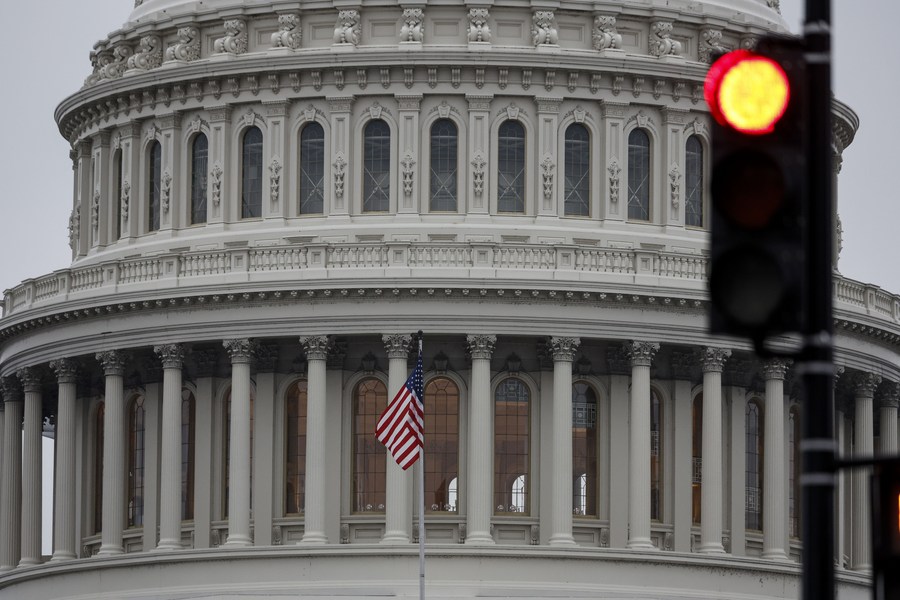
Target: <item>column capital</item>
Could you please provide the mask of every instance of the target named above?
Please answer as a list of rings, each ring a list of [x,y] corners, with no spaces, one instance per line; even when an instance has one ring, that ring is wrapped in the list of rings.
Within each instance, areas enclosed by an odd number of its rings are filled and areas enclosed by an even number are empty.
[[[78,365],[76,361],[70,358],[62,358],[50,362],[49,365],[50,369],[53,370],[56,375],[58,383],[76,383],[78,372]]]
[[[891,381],[884,381],[879,387],[877,391],[877,397],[880,407],[885,408],[896,408],[900,407],[900,383]]]
[[[0,378],[0,393],[2,393],[4,403],[20,402],[23,400],[22,389],[20,382],[15,376],[8,376]]]
[[[876,389],[882,380],[881,376],[873,373],[863,372],[857,372],[852,375],[850,382],[855,396],[865,398],[872,398]]]
[[[841,366],[835,366],[834,370],[833,381],[833,387],[835,391],[836,391],[843,375],[845,371],[845,367]]]
[[[307,336],[299,338],[300,343],[307,360],[327,360],[330,347],[330,341],[328,336]]]
[[[660,348],[660,344],[655,342],[648,342],[632,341],[624,344],[624,349],[630,359],[632,367],[639,366],[644,366],[649,367],[654,356]]]
[[[16,375],[22,384],[23,390],[26,392],[40,392],[42,385],[42,379],[40,370],[35,367],[25,367],[20,369],[16,373]]]
[[[495,335],[485,334],[476,334],[472,335],[467,335],[466,340],[468,351],[472,359],[490,359],[492,355],[497,338]]]
[[[153,347],[154,352],[159,358],[164,369],[181,369],[184,361],[184,349],[182,344],[171,344],[157,345]]]
[[[250,363],[254,358],[256,351],[256,343],[252,340],[248,338],[242,338],[240,339],[233,339],[223,340],[223,346],[226,350],[231,360],[232,364]]]
[[[406,359],[409,352],[409,347],[413,337],[409,334],[383,334],[382,339],[389,359]]]
[[[554,362],[573,362],[576,351],[581,342],[580,338],[568,337],[554,337],[549,338],[548,345]]]
[[[700,349],[699,351],[701,367],[704,373],[711,372],[716,372],[721,373],[724,369],[725,363],[732,353],[730,349],[725,348],[711,347],[707,346]]]
[[[793,363],[792,359],[782,358],[773,358],[764,361],[760,367],[760,374],[767,380],[775,379],[780,380],[784,380],[788,370]]]
[[[124,353],[118,350],[109,350],[96,353],[95,357],[102,367],[106,376],[113,375],[124,376],[125,368],[125,357]]]

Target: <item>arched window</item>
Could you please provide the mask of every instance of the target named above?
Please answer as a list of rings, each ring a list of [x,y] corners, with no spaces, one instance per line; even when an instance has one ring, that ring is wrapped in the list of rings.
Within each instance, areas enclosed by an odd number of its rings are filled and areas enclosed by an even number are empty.
[[[307,380],[298,380],[288,388],[285,398],[285,425],[286,429],[285,440],[285,514],[300,514],[304,512],[305,504],[305,482],[307,422]]]
[[[149,177],[148,196],[148,231],[157,231],[160,227],[161,193],[161,145],[158,141],[154,141],[149,147],[148,160],[148,173]]]
[[[198,224],[207,222],[208,161],[208,140],[206,134],[200,133],[194,137],[191,147],[191,186],[190,190],[191,224]]]
[[[800,538],[801,514],[801,494],[800,477],[801,459],[800,455],[801,425],[799,406],[790,408],[789,415],[789,524],[790,538]]]
[[[750,400],[746,406],[746,419],[745,423],[746,433],[746,470],[745,485],[746,489],[745,508],[746,528],[752,530],[761,530],[763,506],[762,501],[763,463],[764,459],[763,450],[762,413],[762,405],[756,400]]]
[[[457,211],[457,183],[458,133],[456,125],[450,119],[439,119],[431,126],[430,143],[430,211]]]
[[[598,516],[598,457],[597,398],[594,389],[584,381],[573,382],[572,395],[573,408],[572,419],[573,466],[573,514],[583,516]]]
[[[628,143],[628,219],[644,221],[650,221],[650,140],[648,134],[643,129],[635,129],[629,134]]]
[[[494,504],[496,514],[513,513],[529,514],[530,510],[529,478],[530,456],[530,390],[521,379],[510,377],[500,382],[495,392],[494,431]]]
[[[224,400],[224,452],[223,497],[222,501],[223,511],[223,518],[227,518],[229,507],[230,463],[231,404],[232,392],[233,390],[229,389]],[[254,422],[255,389],[251,386],[250,395],[250,441],[249,445],[250,473],[251,507],[252,507],[253,472]]]
[[[129,417],[128,483],[127,512],[127,527],[137,527],[143,525],[144,492],[145,429],[145,419],[144,400],[143,396],[137,396],[131,401]]]
[[[583,124],[575,123],[566,128],[564,149],[565,157],[565,172],[564,215],[569,216],[590,216],[590,137],[588,129]]]
[[[498,133],[498,211],[508,213],[525,213],[525,130],[523,125],[517,121],[508,120],[501,124]]]
[[[443,376],[430,380],[425,389],[425,463],[425,504],[427,512],[457,512],[458,508],[456,491],[451,494],[451,486],[456,486],[459,472],[459,387],[450,379]]]
[[[113,158],[113,167],[115,191],[115,214],[113,220],[113,240],[117,240],[121,237],[122,211],[123,179],[123,155],[121,149],[115,151]]]
[[[692,522],[695,524],[701,524],[702,475],[702,437],[703,415],[703,393],[696,396],[692,404]]]
[[[387,405],[387,388],[379,379],[369,378],[361,381],[355,388],[352,400],[353,406],[352,438],[353,448],[352,482],[353,492],[353,502],[352,511],[357,512],[383,512],[385,507],[386,467],[386,450],[375,437],[375,430],[378,419]]]
[[[98,407],[95,418],[94,463],[94,500],[93,525],[94,533],[100,533],[102,529],[103,495],[103,470],[104,436],[105,428],[104,424],[105,414],[105,403],[101,402]]]
[[[663,441],[662,437],[663,425],[662,401],[656,389],[651,389],[650,399],[651,403],[651,459],[650,471],[651,479],[650,497],[651,511],[651,520],[662,521],[662,455]]]
[[[364,129],[363,168],[363,198],[362,211],[367,212],[387,212],[390,207],[390,156],[391,152],[390,135],[390,128],[385,121],[377,119],[369,122]]]
[[[181,516],[182,520],[192,520],[194,516],[194,484],[195,462],[195,408],[196,404],[194,394],[186,387],[182,392],[181,419]]]
[[[688,138],[686,145],[685,192],[685,225],[693,227],[702,227],[704,218],[703,211],[703,146],[698,136],[693,135]]]
[[[247,129],[242,138],[241,203],[241,218],[256,218],[261,217],[262,201],[263,168],[263,136],[261,130],[255,126]]]
[[[300,215],[313,214],[322,214],[324,210],[324,169],[325,163],[324,152],[325,142],[323,126],[316,122],[309,122],[302,130],[300,136],[300,186],[299,211]]]

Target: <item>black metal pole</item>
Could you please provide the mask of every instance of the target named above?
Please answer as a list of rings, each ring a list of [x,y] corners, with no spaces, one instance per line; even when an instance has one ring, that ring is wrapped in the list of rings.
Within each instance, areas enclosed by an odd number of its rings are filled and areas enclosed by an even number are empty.
[[[808,93],[808,169],[807,228],[808,286],[806,292],[806,324],[803,349],[798,369],[803,377],[805,392],[802,414],[802,536],[803,546],[802,569],[802,599],[807,600],[833,600],[835,596],[834,569],[834,509],[836,444],[834,438],[832,272],[833,264],[831,81],[831,0],[806,0],[804,30],[807,53]]]

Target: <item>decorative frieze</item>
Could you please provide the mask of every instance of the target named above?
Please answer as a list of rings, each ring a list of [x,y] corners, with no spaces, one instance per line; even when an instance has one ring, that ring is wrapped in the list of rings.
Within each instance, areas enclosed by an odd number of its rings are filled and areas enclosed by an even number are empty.
[[[294,13],[280,14],[278,18],[279,30],[271,35],[272,48],[285,48],[295,50],[301,48],[302,33],[300,16]]]
[[[401,27],[400,42],[407,42],[420,43],[424,41],[424,31],[423,27],[424,13],[421,8],[416,7],[414,8],[405,8],[402,15],[403,23]]]
[[[649,48],[650,54],[657,57],[674,56],[680,55],[682,50],[682,44],[678,41],[671,39],[671,35],[674,25],[671,21],[660,21],[651,22]]]
[[[468,12],[468,18],[469,22],[467,32],[467,37],[469,42],[482,43],[489,43],[491,40],[491,32],[488,24],[489,12],[489,8],[471,8]]]
[[[166,49],[165,56],[165,61],[177,61],[190,62],[198,60],[201,54],[199,29],[193,26],[186,26],[178,29],[177,35],[178,41]]]
[[[622,36],[617,32],[616,25],[616,17],[611,15],[596,15],[593,22],[592,38],[593,48],[598,51],[609,50],[616,50],[621,49],[622,41]]]
[[[343,45],[349,45],[355,47],[359,44],[361,35],[360,18],[359,10],[339,10],[338,16],[334,31],[333,40],[334,44]]]
[[[154,69],[161,66],[163,57],[162,42],[161,38],[156,35],[146,35],[141,38],[138,51],[127,59],[127,69],[148,70]]]
[[[533,42],[534,46],[538,47],[542,45],[558,45],[558,32],[553,11],[540,10],[534,12],[532,20],[533,24],[532,28]]]
[[[239,55],[248,52],[248,35],[246,29],[246,22],[241,19],[226,19],[224,22],[225,35],[215,40],[214,47],[215,53],[220,54]]]

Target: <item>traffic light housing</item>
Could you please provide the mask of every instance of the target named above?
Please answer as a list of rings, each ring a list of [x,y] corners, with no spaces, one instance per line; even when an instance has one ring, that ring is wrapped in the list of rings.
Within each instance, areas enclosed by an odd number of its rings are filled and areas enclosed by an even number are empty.
[[[712,127],[711,214],[711,256],[709,280],[711,303],[710,332],[748,337],[759,344],[768,337],[802,330],[805,275],[806,138],[806,74],[804,50],[799,38],[761,38],[755,51],[739,50],[723,54],[711,65],[705,85],[705,96],[714,120]]]
[[[875,600],[889,600],[900,598],[900,459],[876,463],[874,470],[871,496],[872,512],[873,577],[874,595]]]

